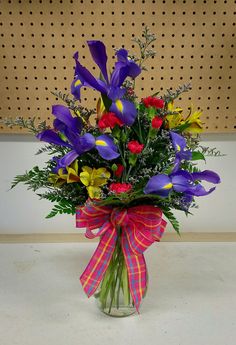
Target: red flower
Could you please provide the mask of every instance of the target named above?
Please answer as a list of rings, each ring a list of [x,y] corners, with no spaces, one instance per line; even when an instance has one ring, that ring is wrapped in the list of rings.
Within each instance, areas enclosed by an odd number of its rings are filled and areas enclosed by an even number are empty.
[[[158,129],[160,128],[163,122],[163,119],[161,117],[155,116],[152,120],[152,127]]]
[[[138,141],[133,140],[131,141],[127,144],[127,146],[130,152],[134,154],[138,154],[141,153],[144,147],[144,145],[139,143]]]
[[[99,121],[98,120],[98,125],[100,129],[104,129],[108,127],[113,128],[116,126],[114,125],[122,126],[123,124],[123,123],[114,113],[110,112],[103,114]]]
[[[114,171],[114,175],[119,178],[121,177],[122,173],[123,173],[124,167],[122,164],[117,164],[117,169],[118,170]]]
[[[111,192],[113,192],[117,194],[128,192],[132,189],[132,185],[128,183],[112,183],[109,188]]]
[[[156,97],[152,97],[151,96],[147,97],[143,99],[142,100],[142,101],[146,108],[153,107],[157,109],[162,108],[163,108],[165,103],[164,100]]]

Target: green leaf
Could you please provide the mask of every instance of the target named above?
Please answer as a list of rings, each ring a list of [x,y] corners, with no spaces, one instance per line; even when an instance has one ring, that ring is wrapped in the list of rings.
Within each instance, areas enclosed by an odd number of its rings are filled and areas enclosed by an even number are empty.
[[[129,158],[129,163],[132,167],[133,166],[136,164],[137,160],[137,154],[134,154],[130,153]]]
[[[155,117],[156,113],[156,109],[154,107],[150,107],[149,109],[148,107],[148,118],[151,120]]]
[[[102,94],[102,99],[105,107],[108,112],[110,108],[112,103],[112,100],[108,98],[105,94]]]
[[[197,151],[193,151],[195,152],[192,152],[192,159],[190,160],[204,160],[205,162],[205,157],[204,156],[201,152]]]
[[[121,136],[121,130],[119,126],[118,125],[114,125],[116,126],[112,129],[112,136],[117,139],[119,140]]]
[[[172,212],[168,209],[163,209],[163,212],[166,217],[170,222],[172,225],[174,229],[178,234],[180,237],[180,230],[179,232],[180,227],[179,223]]]
[[[160,92],[159,91],[154,93],[150,96],[152,97],[156,97]]]
[[[57,215],[58,214],[75,214],[75,210],[74,206],[63,200],[64,201],[59,202],[58,204],[54,206],[50,213],[44,218],[48,219],[51,218]]]
[[[181,133],[182,132],[189,127],[190,127],[191,123],[187,122],[183,123],[185,124],[179,126],[175,128],[175,130]]]

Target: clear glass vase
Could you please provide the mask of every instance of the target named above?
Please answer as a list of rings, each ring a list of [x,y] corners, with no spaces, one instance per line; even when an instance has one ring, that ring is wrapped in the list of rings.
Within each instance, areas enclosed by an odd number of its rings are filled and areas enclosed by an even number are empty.
[[[130,291],[128,277],[127,269],[126,265],[125,260],[121,246],[121,237],[118,231],[118,237],[113,255],[110,262],[103,279],[94,295],[96,299],[99,309],[104,313],[110,316],[117,317],[123,317],[128,316],[135,313],[136,311]]]

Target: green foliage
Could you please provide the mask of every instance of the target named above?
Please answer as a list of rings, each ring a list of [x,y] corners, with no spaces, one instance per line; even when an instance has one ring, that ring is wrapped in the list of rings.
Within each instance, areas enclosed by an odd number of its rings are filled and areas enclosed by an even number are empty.
[[[46,217],[48,219],[54,217],[59,214],[69,214],[74,215],[76,211],[74,207],[70,204],[64,201],[61,201],[53,207],[51,211]]]
[[[14,179],[11,186],[11,190],[13,188],[20,183],[24,183],[26,185],[28,190],[33,190],[34,192],[38,190],[40,188],[46,187],[50,187],[50,185],[48,181],[49,170],[47,168],[41,169],[37,166],[34,167],[34,168],[22,175],[17,175]]]
[[[164,207],[163,212],[166,217],[170,222],[172,225],[174,229],[178,234],[179,236],[180,234],[180,227],[179,223],[172,212],[171,213],[170,209],[166,208],[166,210]]]
[[[205,147],[201,145],[198,147],[202,150],[202,154],[204,154],[206,156],[210,156],[219,157],[227,155],[222,153],[216,148]]]
[[[36,117],[34,117],[31,119],[25,119],[22,117],[18,117],[14,119],[10,118],[6,118],[0,121],[0,122],[9,127],[18,127],[27,129],[29,132],[35,135],[39,133],[44,130],[48,129],[49,127],[48,125],[47,127],[46,121],[41,122],[37,124],[35,123],[36,119]]]
[[[192,152],[192,158],[193,162],[195,160],[204,160],[205,162],[205,157],[204,156],[201,152],[197,151],[193,151],[195,152]]]

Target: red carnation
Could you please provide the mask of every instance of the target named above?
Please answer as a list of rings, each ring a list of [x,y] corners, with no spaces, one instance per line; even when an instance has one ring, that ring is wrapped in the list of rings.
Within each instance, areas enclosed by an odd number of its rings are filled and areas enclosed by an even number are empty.
[[[161,126],[163,122],[163,119],[161,117],[155,116],[152,120],[152,127],[156,129],[159,129]]]
[[[122,164],[117,164],[117,169],[118,170],[114,171],[114,175],[119,178],[121,177],[122,173],[123,173],[124,167]]]
[[[153,107],[157,109],[162,108],[164,108],[164,100],[156,97],[152,97],[150,96],[148,97],[147,97],[143,99],[142,100],[142,101],[146,108]]]
[[[134,154],[138,154],[141,153],[144,147],[144,145],[139,143],[138,141],[133,140],[131,141],[127,144],[127,146],[130,152]]]
[[[115,125],[122,126],[123,124],[123,123],[114,113],[110,112],[103,114],[99,121],[98,120],[98,125],[100,129],[104,129],[109,127],[114,129]]]
[[[129,192],[132,188],[132,185],[128,183],[112,183],[109,188],[111,192],[113,192],[117,194]]]

